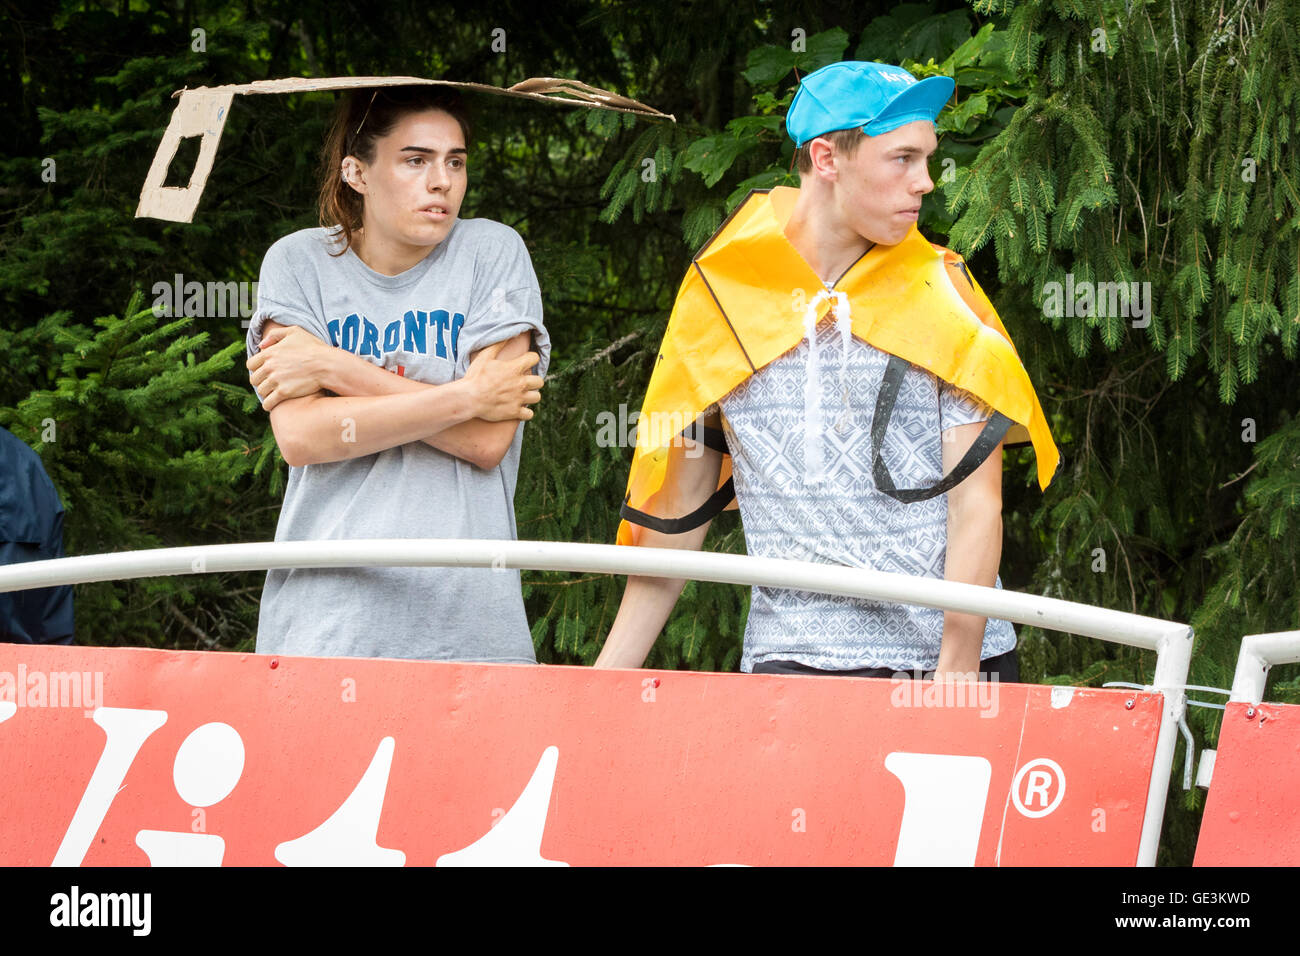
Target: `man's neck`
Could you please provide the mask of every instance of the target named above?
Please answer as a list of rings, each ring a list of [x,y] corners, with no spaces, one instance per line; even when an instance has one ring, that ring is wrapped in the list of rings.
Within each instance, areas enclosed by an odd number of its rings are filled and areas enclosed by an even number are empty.
[[[813,190],[807,187],[802,187],[784,231],[785,237],[825,284],[834,284],[873,244],[839,221],[833,214],[833,208],[823,198],[815,196]]]

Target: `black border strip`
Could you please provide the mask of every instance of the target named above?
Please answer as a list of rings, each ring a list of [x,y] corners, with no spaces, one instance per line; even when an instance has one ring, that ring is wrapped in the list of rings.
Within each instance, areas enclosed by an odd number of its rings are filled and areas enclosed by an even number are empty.
[[[1013,423],[1011,419],[996,410],[977,438],[952,471],[930,486],[911,489],[897,489],[882,458],[883,439],[905,374],[910,364],[897,356],[891,355],[879,393],[872,423],[873,475],[878,490],[902,503],[914,503],[936,497],[950,490],[971,475],[991,454]]]
[[[753,374],[757,370],[735,329],[699,265],[693,259],[692,264],[706,286],[714,302],[740,348]]]

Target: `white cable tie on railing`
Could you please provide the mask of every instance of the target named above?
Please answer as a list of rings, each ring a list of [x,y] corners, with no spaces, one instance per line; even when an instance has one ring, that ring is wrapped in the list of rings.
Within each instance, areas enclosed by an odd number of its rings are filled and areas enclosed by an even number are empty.
[[[1229,696],[1232,691],[1228,690],[1201,685],[1176,685],[1173,689],[1192,690],[1217,693]],[[1117,687],[1150,691],[1156,690],[1153,686],[1127,682],[1108,682],[1102,685],[1105,688]],[[1186,699],[1185,704],[1209,709],[1226,710],[1225,705],[1208,702],[1203,702]]]

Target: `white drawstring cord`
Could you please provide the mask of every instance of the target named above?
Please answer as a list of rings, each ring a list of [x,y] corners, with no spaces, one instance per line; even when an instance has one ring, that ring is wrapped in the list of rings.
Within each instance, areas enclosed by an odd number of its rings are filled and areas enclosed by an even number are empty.
[[[816,294],[807,305],[804,316],[805,337],[808,343],[808,358],[805,385],[804,482],[809,486],[821,484],[825,479],[824,423],[821,405],[821,381],[820,352],[816,335],[817,308],[822,302],[833,301],[836,315],[836,326],[841,338],[842,350],[840,365],[840,381],[845,412],[848,406],[847,366],[849,341],[851,334],[851,311],[847,295],[843,292],[824,290]],[[837,426],[844,423],[843,412]]]
[[[848,367],[848,359],[851,334],[851,310],[846,293],[836,291],[836,323],[840,336],[842,349],[840,371],[841,397],[841,409],[836,425],[837,433],[844,435],[849,409]]]

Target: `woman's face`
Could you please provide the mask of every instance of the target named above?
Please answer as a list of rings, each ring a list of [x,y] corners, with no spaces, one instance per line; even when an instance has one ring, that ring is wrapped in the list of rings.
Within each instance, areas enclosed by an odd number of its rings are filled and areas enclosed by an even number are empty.
[[[372,163],[358,163],[358,170],[351,185],[364,195],[363,228],[368,242],[378,239],[386,244],[425,248],[436,246],[447,237],[457,218],[467,189],[466,146],[459,122],[447,112],[434,110],[406,114],[393,128],[389,134],[377,140]]]

